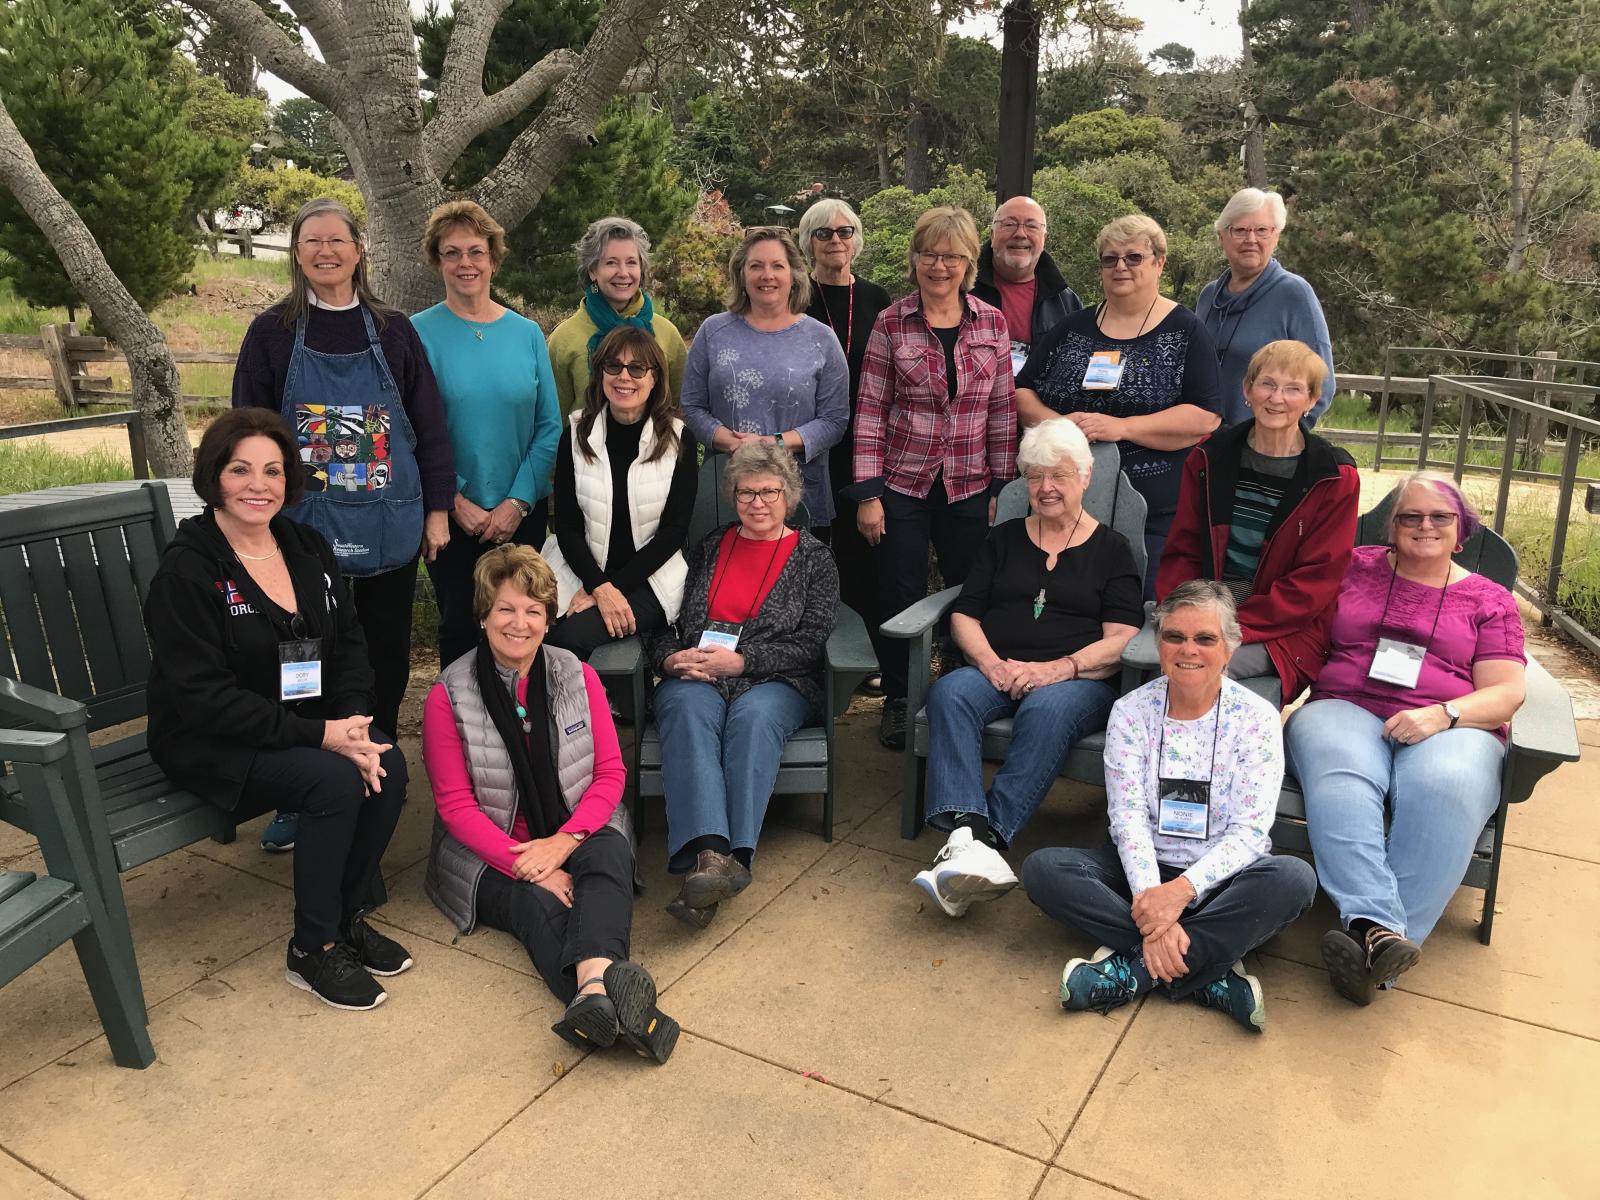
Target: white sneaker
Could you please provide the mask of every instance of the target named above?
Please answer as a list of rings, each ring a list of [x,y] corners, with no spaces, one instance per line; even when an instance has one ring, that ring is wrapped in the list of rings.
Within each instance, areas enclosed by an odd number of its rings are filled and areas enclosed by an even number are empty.
[[[912,882],[924,890],[949,917],[964,916],[972,901],[996,899],[1017,885],[1018,879],[998,852],[983,842],[974,840],[970,827],[958,826],[949,836],[930,869],[917,873]]]

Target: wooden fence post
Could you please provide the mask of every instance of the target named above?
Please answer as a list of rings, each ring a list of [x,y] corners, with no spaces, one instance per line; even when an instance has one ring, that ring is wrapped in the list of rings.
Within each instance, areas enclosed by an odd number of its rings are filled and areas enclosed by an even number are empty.
[[[245,259],[254,259],[252,232],[247,219],[239,229],[240,239],[239,244],[241,257]]]
[[[62,328],[50,323],[40,328],[42,351],[49,365],[57,397],[63,408],[71,411],[78,402],[76,379],[65,349]],[[75,331],[75,327],[69,324],[67,328],[69,337]]]
[[[136,413],[128,418],[127,429],[134,479],[150,479],[149,463],[146,440],[142,416]]]
[[[1529,414],[1526,437],[1521,457],[1521,467],[1525,470],[1540,470],[1550,426],[1549,416],[1542,414]],[[1554,366],[1547,362],[1537,362],[1534,367],[1534,382],[1554,382]],[[1532,394],[1533,402],[1549,407],[1552,402],[1551,392],[1536,389]],[[1536,358],[1554,360],[1557,356],[1555,351],[1537,351]]]

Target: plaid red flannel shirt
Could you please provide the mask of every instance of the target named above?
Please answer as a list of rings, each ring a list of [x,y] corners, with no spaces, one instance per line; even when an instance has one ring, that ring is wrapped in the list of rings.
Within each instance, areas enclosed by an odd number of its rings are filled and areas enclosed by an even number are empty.
[[[949,399],[943,347],[921,311],[920,295],[915,292],[880,313],[866,347],[860,380],[855,424],[854,475],[859,484],[881,481],[893,490],[919,499],[927,496],[940,470],[946,495],[953,503],[1014,477],[1018,424],[1008,328],[1000,310],[968,294],[964,298],[966,310],[955,349],[957,387],[954,399]],[[872,490],[857,486],[858,497]]]

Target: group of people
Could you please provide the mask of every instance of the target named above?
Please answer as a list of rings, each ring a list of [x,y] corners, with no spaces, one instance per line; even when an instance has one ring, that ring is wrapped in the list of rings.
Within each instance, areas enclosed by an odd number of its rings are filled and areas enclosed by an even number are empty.
[[[290,294],[253,321],[240,351],[232,409],[206,430],[193,479],[207,509],[182,525],[151,586],[151,754],[173,779],[245,820],[276,810],[262,844],[294,849],[295,918],[287,980],[339,1008],[375,1008],[411,956],[366,919],[385,896],[379,864],[405,798],[408,767],[393,743],[406,684],[419,557],[438,601],[440,675],[424,702],[422,753],[438,810],[425,890],[464,934],[481,923],[513,934],[566,1009],[553,1031],[579,1047],[619,1044],[664,1063],[679,1035],[628,944],[638,871],[613,702],[586,659],[609,640],[638,635],[653,669],[676,918],[701,929],[747,885],[785,741],[826,712],[823,654],[841,602],[877,624],[925,595],[930,546],[946,584],[962,586],[927,714],[932,734],[927,819],[947,840],[917,883],[952,917],[1019,882],[1004,858],[1078,739],[1104,728],[1112,847],[1035,853],[1021,874],[1039,907],[1106,944],[1063,971],[1062,1004],[1103,1009],[1160,986],[1262,1027],[1261,989],[1236,961],[1306,909],[1317,881],[1303,861],[1271,856],[1268,834],[1287,757],[1276,708],[1249,685],[1267,676],[1285,703],[1316,686],[1289,726],[1287,758],[1303,785],[1319,875],[1343,918],[1323,946],[1336,987],[1361,1003],[1415,962],[1496,802],[1503,727],[1521,699],[1521,627],[1505,591],[1450,564],[1476,518],[1450,484],[1421,476],[1399,490],[1390,547],[1355,549],[1357,478],[1350,458],[1310,431],[1333,386],[1328,334],[1310,287],[1272,259],[1285,211],[1278,196],[1246,189],[1216,222],[1229,267],[1192,312],[1159,295],[1166,236],[1147,216],[1114,220],[1098,237],[1103,303],[1087,309],[1047,254],[1045,211],[1025,196],[999,206],[986,246],[965,210],[931,208],[913,229],[904,300],[854,276],[861,221],[842,200],[818,201],[791,230],[750,228],[729,259],[727,308],[686,344],[649,295],[650,237],[626,217],[596,220],[576,246],[582,303],[550,336],[491,296],[506,232],[473,201],[444,203],[429,219],[421,251],[441,277],[445,300],[410,319],[372,294],[358,221],[336,201],[313,200],[293,220]],[[1149,513],[1139,546],[1085,511],[1095,442],[1113,442]],[[878,637],[885,746],[906,744],[907,644]],[[734,521],[689,544],[702,456],[718,455]],[[1123,649],[1145,623],[1152,598],[1163,676],[1118,698]],[[1014,748],[986,788],[980,755],[984,724],[1012,716]],[[993,525],[999,490],[1021,472],[1030,515]]]

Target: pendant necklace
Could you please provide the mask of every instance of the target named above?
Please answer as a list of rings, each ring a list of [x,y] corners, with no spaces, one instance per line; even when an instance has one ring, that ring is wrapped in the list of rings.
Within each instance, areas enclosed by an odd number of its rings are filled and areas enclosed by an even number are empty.
[[[1045,585],[1048,568],[1049,554],[1045,549],[1043,542],[1044,527],[1041,518],[1040,525],[1040,548],[1043,555],[1043,563],[1041,567],[1039,589],[1033,601],[1032,612],[1033,619],[1037,621],[1041,616],[1045,606]],[[1057,556],[1059,566],[1059,556],[1069,549],[1083,515],[1084,510],[1080,507],[1080,511],[1069,534],[1067,542]]]

